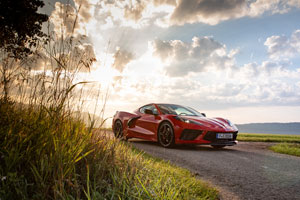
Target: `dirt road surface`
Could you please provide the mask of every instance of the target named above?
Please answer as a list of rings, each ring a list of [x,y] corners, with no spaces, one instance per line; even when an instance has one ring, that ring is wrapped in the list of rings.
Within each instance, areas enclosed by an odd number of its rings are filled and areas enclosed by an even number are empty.
[[[300,200],[300,158],[292,156],[274,153],[269,150],[270,143],[246,142],[239,142],[238,145],[218,150],[214,149],[209,146],[181,146],[171,149],[167,149],[159,146],[155,143],[134,139],[129,142],[139,149],[143,150],[149,154],[169,161],[177,165],[188,169],[200,178],[209,182],[220,190],[221,199],[255,199],[270,200],[277,199]]]

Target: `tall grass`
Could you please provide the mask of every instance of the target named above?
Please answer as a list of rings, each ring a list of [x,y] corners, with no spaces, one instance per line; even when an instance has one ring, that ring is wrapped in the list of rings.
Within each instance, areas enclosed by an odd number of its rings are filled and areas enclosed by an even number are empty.
[[[53,118],[45,108],[20,107],[12,101],[6,102],[1,101],[0,108],[1,113],[0,146],[0,199],[7,199],[217,199],[218,195],[216,191],[197,179],[189,172],[167,163],[144,155],[127,144],[106,136],[97,129],[92,131],[82,122],[78,119],[61,115]]]
[[[85,125],[78,120],[61,116],[52,117],[45,108],[38,109],[30,107],[22,108],[11,101],[7,102],[2,101],[0,107],[1,112],[0,147],[1,160],[0,164],[1,184],[0,196],[4,199],[28,199],[32,198],[37,199],[63,196],[67,191],[72,194],[76,185],[75,169],[75,164],[83,165],[83,158],[93,151],[91,144],[87,141],[91,139],[91,134],[86,133],[85,129]],[[86,173],[79,172],[80,177]],[[82,172],[82,169],[76,169]]]

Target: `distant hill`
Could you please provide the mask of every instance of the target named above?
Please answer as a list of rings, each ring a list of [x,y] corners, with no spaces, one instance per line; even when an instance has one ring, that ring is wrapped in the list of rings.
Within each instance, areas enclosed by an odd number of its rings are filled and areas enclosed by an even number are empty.
[[[281,134],[285,134],[300,135],[300,122],[295,122],[291,123],[255,123],[243,124],[239,124],[235,125],[238,127],[240,133],[258,133]]]

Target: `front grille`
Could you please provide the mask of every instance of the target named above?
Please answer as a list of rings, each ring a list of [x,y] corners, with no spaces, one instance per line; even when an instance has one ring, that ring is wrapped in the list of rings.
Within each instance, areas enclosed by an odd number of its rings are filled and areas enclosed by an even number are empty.
[[[197,138],[197,137],[203,133],[203,131],[201,130],[188,129],[184,129],[181,134],[180,139],[183,140],[193,140]]]
[[[208,131],[204,137],[203,139],[206,140],[213,142],[222,141],[235,141],[237,137],[237,133],[239,132],[230,132],[233,134],[233,138],[231,139],[217,139],[216,135],[217,133],[221,133],[223,132],[218,132]],[[229,133],[227,132],[226,132],[224,133]]]

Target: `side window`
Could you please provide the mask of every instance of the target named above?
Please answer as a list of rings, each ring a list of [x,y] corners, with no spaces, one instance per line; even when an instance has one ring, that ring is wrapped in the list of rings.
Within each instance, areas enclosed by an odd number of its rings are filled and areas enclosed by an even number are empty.
[[[158,111],[154,105],[152,110],[153,112],[153,114],[158,115]]]
[[[139,109],[141,110],[138,110],[142,113],[145,113],[145,109],[151,109],[149,108],[153,105],[147,105],[145,106]]]
[[[158,114],[158,112],[155,106],[153,105],[147,105],[145,106],[139,109],[141,110],[138,110],[142,113],[145,113],[145,109],[147,109],[152,110],[153,114]]]

